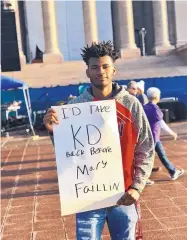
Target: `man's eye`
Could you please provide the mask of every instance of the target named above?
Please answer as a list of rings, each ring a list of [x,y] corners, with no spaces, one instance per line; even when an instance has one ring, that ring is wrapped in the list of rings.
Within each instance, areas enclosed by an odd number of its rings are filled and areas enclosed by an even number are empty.
[[[105,69],[109,67],[108,65],[107,65],[102,67]]]
[[[92,66],[91,70],[92,69],[97,69],[97,67],[96,66]]]

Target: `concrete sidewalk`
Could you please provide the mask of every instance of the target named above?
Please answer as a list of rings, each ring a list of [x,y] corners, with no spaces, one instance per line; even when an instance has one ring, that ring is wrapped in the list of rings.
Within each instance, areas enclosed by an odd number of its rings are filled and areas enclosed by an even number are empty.
[[[75,227],[75,216],[60,217],[60,206],[56,166],[55,158],[53,148],[48,137],[42,137],[39,141],[34,141],[30,138],[18,138],[2,139],[2,179],[1,190],[2,197],[1,206],[2,240],[63,240],[67,239],[72,240],[76,240]],[[187,148],[187,132],[183,131],[185,126],[181,124],[174,124],[173,127],[180,133],[179,139],[175,142],[164,136],[163,142],[168,156],[175,165],[186,170],[184,176],[174,182],[171,182],[167,173],[163,166],[160,172],[152,174],[151,179],[155,180],[155,185],[146,187],[141,197],[142,220],[144,240],[183,240],[187,239]],[[108,231],[106,226],[103,232],[103,239],[110,239]],[[161,166],[160,162],[156,159],[155,165]]]

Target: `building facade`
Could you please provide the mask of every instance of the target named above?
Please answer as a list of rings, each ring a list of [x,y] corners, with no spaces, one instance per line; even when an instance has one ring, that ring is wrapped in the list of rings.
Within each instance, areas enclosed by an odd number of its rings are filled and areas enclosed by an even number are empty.
[[[120,51],[121,58],[138,57],[142,54],[151,55],[165,53],[177,47],[187,43],[187,32],[186,27],[187,17],[186,13],[187,5],[187,1],[168,1],[164,0],[150,1],[134,1],[130,0],[122,1],[102,1],[98,0],[82,1],[84,0],[70,1],[63,0],[59,1],[50,0],[40,1],[23,1],[14,0],[8,1],[15,12],[18,46],[21,63],[32,62],[36,55],[36,49],[38,48],[44,53],[43,58],[43,62],[48,63],[56,63],[66,61],[81,60],[80,50],[84,45],[89,44],[94,41],[111,40]],[[142,41],[142,30],[145,35],[145,41]]]

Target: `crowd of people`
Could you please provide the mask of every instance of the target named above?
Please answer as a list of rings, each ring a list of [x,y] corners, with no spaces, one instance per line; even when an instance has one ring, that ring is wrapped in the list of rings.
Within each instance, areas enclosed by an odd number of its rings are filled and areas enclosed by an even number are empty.
[[[147,96],[144,92],[145,86],[145,82],[142,80],[138,82],[134,81],[130,81],[126,87],[125,86],[126,89],[131,95],[136,96],[142,105],[150,125],[154,141],[155,149],[156,152],[161,162],[167,170],[170,176],[171,180],[175,180],[179,177],[183,175],[184,171],[183,169],[177,169],[168,158],[166,154],[162,144],[160,140],[161,129],[162,129],[173,137],[174,141],[175,140],[177,139],[177,133],[176,133],[170,129],[170,128],[166,123],[163,118],[163,114],[161,110],[158,105],[157,105],[160,100],[161,93],[159,89],[155,87],[152,87],[147,90]],[[148,185],[153,185],[155,181],[151,181],[149,178],[146,183]],[[158,167],[154,167],[151,171],[158,171],[162,168]]]

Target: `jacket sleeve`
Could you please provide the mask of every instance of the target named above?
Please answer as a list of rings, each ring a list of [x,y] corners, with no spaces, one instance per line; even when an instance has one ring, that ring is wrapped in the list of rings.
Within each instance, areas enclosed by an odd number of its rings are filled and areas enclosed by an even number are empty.
[[[134,169],[133,184],[131,187],[136,189],[141,193],[146,185],[146,181],[150,176],[152,169],[154,161],[155,152],[154,147],[154,143],[149,123],[142,107],[138,100],[135,100],[132,107],[132,113],[133,121],[137,135],[137,142],[135,147],[134,158]]]

